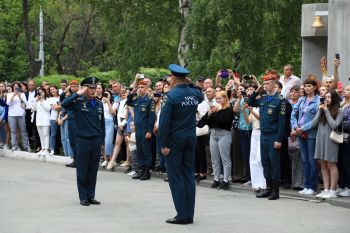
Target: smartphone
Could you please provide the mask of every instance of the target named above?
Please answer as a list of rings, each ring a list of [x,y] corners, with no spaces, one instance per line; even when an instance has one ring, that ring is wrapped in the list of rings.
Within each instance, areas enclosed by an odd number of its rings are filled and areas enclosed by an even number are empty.
[[[153,93],[154,97],[161,97],[162,95],[162,93],[154,93],[154,95]]]
[[[21,88],[16,88],[15,91],[19,93],[21,92]]]
[[[144,79],[144,74],[140,74],[140,79]]]
[[[324,104],[324,98],[322,97],[320,97],[320,104]]]
[[[340,60],[340,55],[341,54],[337,53],[336,52],[335,57],[337,60]]]
[[[228,78],[229,76],[229,71],[225,69],[222,69],[220,72],[221,79],[222,78]]]

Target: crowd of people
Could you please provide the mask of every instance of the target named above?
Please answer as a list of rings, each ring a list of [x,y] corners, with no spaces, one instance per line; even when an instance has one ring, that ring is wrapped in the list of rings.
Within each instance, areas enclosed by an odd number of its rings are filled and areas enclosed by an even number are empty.
[[[266,75],[273,75],[277,79],[273,93],[277,92],[280,99],[287,100],[281,109],[287,113],[284,134],[279,136],[281,142],[279,159],[273,161],[280,171],[279,183],[283,188],[298,190],[301,195],[315,195],[320,198],[350,197],[350,86],[342,87],[338,76],[339,60],[334,60],[334,74],[325,77],[319,82],[316,76],[311,74],[303,81],[293,74],[293,66],[289,64],[284,66],[282,75],[276,70],[267,70]],[[263,98],[266,93],[260,92],[261,84],[254,75],[240,75],[230,70],[219,70],[215,79],[198,77],[195,84],[203,92],[204,100],[198,106],[196,118],[197,124],[196,133],[197,137],[195,159],[195,177],[198,183],[206,179],[209,174],[213,176],[212,188],[227,190],[232,182],[237,182],[250,187],[257,193],[269,187],[269,183],[266,179],[266,168],[261,156],[263,141],[260,125],[261,119],[259,109],[263,104],[249,106],[251,95],[255,100]],[[137,74],[132,85],[124,85],[117,81],[110,81],[108,87],[100,83],[96,85],[95,98],[102,102],[105,127],[104,143],[101,149],[101,166],[109,170],[117,166],[126,167],[128,173],[133,179],[148,180],[152,171],[166,173],[167,169],[158,130],[160,114],[167,99],[167,94],[173,87],[172,79],[165,77],[159,80],[153,85],[150,78]],[[39,157],[43,157],[62,154],[73,159],[72,163],[66,166],[75,167],[76,157],[76,132],[80,130],[74,122],[79,121],[70,110],[60,106],[65,98],[79,91],[80,87],[76,79],[69,83],[65,80],[60,80],[60,88],[45,81],[37,87],[32,79],[26,82],[0,83],[0,148],[14,151],[21,150],[36,153]],[[276,110],[274,105],[267,102],[267,114],[273,114]],[[189,99],[182,103],[190,105],[193,100]]]

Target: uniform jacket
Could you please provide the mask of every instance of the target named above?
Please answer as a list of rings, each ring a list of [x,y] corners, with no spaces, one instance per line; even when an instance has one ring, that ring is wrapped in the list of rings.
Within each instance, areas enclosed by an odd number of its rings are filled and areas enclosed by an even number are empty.
[[[260,128],[262,133],[270,133],[274,132],[277,133],[276,142],[282,142],[286,137],[286,128],[287,130],[286,124],[290,124],[286,122],[287,100],[276,92],[272,97],[272,99],[268,102],[268,94],[263,95],[261,99],[256,99],[259,93],[254,92],[248,101],[248,106],[259,107],[260,121]]]
[[[129,94],[127,98],[126,104],[134,108],[134,121],[136,129],[137,130],[138,130],[142,129],[147,131],[148,132],[152,133],[155,120],[155,105],[153,99],[151,98],[147,95],[145,95],[145,97],[138,96],[134,99],[135,95],[133,94]]]
[[[172,137],[186,137],[191,136],[196,137],[196,117],[197,107],[203,100],[203,95],[201,91],[197,88],[192,85],[183,84],[179,84],[169,91],[165,97],[162,103],[162,107],[160,117],[159,126],[159,130],[161,145],[163,147],[169,147],[169,139],[171,140]]]
[[[84,96],[79,96],[76,92],[70,96],[65,98],[61,104],[64,109],[73,111],[74,116],[74,120],[76,128],[76,136],[82,138],[92,138],[101,137],[101,143],[104,142],[105,132],[105,128],[104,111],[102,102],[101,102],[96,99],[93,100],[95,104],[93,107],[92,101],[88,99]]]

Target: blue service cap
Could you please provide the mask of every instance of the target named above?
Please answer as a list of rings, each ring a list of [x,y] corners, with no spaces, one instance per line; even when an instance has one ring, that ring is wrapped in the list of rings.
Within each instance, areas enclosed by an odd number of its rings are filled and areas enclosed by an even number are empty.
[[[98,78],[94,77],[87,77],[89,78],[85,78],[81,83],[81,86],[96,87],[96,85],[101,81]]]
[[[190,72],[190,71],[183,67],[176,64],[170,64],[168,67],[168,68],[171,72],[173,75],[182,77],[186,77]]]

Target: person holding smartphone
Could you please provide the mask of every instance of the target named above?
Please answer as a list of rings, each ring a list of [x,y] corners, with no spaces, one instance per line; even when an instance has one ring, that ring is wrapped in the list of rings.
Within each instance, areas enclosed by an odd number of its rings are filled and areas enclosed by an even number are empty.
[[[19,82],[15,82],[12,87],[14,92],[8,93],[6,102],[9,107],[8,114],[8,119],[11,132],[11,137],[12,151],[19,150],[18,142],[16,136],[17,128],[19,127],[22,139],[23,146],[24,150],[30,152],[30,146],[28,138],[28,135],[26,127],[25,116],[25,109],[26,101],[25,94],[21,90],[21,86]]]

